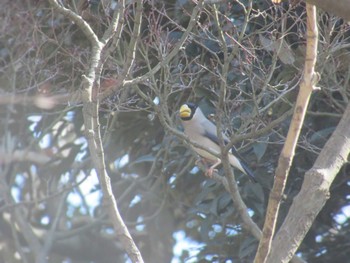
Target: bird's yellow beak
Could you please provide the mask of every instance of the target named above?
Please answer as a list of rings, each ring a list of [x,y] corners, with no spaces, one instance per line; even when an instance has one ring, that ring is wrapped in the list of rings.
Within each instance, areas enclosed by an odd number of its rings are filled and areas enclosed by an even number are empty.
[[[185,104],[181,106],[180,109],[180,117],[183,118],[187,118],[191,116],[191,109],[188,107],[189,106]]]

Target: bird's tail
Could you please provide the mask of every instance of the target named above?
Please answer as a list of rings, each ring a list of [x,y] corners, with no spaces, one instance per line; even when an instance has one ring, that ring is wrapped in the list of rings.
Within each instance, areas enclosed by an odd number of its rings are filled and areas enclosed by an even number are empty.
[[[246,163],[241,161],[241,166],[243,167],[244,171],[245,174],[249,176],[249,178],[252,182],[257,183],[257,181],[253,172],[248,166]]]
[[[229,160],[232,166],[236,167],[237,168],[242,172],[248,176],[250,176],[249,177],[251,181],[256,183],[257,181],[255,177],[253,172],[252,171],[243,159],[239,159],[232,154],[229,155]],[[237,152],[234,153],[237,155]]]

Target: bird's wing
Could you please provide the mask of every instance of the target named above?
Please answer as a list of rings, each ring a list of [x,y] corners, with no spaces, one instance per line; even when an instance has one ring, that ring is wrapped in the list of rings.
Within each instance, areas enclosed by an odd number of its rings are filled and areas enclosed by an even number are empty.
[[[205,131],[204,137],[205,136],[214,142],[219,145],[219,139],[216,134],[216,131],[215,134],[206,130]],[[236,155],[236,158],[240,159],[241,162],[243,159],[237,151],[234,146],[231,148],[231,152],[235,157]],[[225,145],[227,145],[229,142],[228,138],[224,135],[223,134],[224,144]]]
[[[250,177],[253,182],[257,182],[256,181],[254,174],[251,170],[246,162],[237,151],[234,146],[231,149],[231,153],[238,159],[245,173]],[[203,135],[208,138],[212,141],[219,145],[219,138],[217,137],[216,128],[213,124],[215,130],[213,133],[213,128],[209,129],[206,127],[207,129],[204,129],[205,133]],[[224,135],[223,134],[224,143],[226,146],[229,142],[228,138]]]
[[[217,136],[217,129],[216,125],[213,124],[210,120],[206,119],[204,120],[206,121],[202,121],[201,124],[202,128],[205,133],[204,135],[210,139],[218,145],[219,145],[219,139]],[[229,140],[227,136],[223,134],[224,144],[226,144],[230,141]]]
[[[216,130],[215,131],[215,132],[208,130],[210,129],[205,129],[204,132],[204,136],[208,138],[212,141],[216,143],[218,145],[220,145],[218,136],[217,135]],[[230,142],[229,141],[227,137],[223,135],[224,145],[226,145]],[[216,126],[215,128],[216,129]]]

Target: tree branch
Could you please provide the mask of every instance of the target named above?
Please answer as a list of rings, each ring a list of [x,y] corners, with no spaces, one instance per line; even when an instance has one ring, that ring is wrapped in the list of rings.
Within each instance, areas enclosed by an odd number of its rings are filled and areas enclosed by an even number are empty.
[[[55,0],[50,0],[50,2],[55,9],[74,21],[81,29],[89,40],[92,47],[91,50],[90,64],[87,70],[88,75],[84,76],[83,83],[82,100],[83,98],[83,112],[86,135],[91,156],[94,163],[104,196],[109,214],[113,224],[114,229],[119,240],[133,262],[143,263],[143,259],[120,214],[112,190],[110,179],[107,173],[105,165],[104,152],[101,137],[98,111],[99,107],[98,91],[99,85],[95,85],[96,81],[98,84],[100,70],[101,56],[102,51],[106,43],[100,42],[98,38],[87,23],[79,16],[61,5]],[[105,40],[110,39],[107,33],[104,37]],[[110,26],[115,27],[116,22],[112,22]],[[107,30],[108,32],[113,33],[113,30]],[[114,16],[115,20],[120,16]]]
[[[306,235],[317,215],[320,211],[329,197],[329,189],[332,183],[340,169],[347,160],[350,150],[350,102],[338,126],[323,148],[314,165],[305,175],[305,179],[300,192],[294,199],[294,201],[281,227],[273,241],[272,246],[272,250],[268,258],[268,263],[275,263],[288,262],[290,258],[295,252]]]
[[[300,85],[300,89],[297,100],[291,124],[288,132],[287,137],[278,162],[273,188],[270,194],[265,221],[263,229],[263,236],[260,241],[257,253],[254,262],[259,263],[267,262],[267,258],[270,251],[272,241],[275,231],[279,210],[292,161],[294,156],[297,143],[303,123],[309,100],[313,90],[315,90],[315,85],[316,75],[314,71],[317,55],[317,47],[318,35],[316,13],[316,9],[313,5],[307,4],[307,47],[306,52],[304,74],[303,79]]]
[[[121,76],[126,76],[130,73],[131,67],[132,66],[135,59],[136,50],[137,44],[136,46],[140,33],[142,16],[143,4],[143,0],[137,0],[136,5],[136,10],[134,22],[133,30],[126,57],[126,61],[124,67],[124,71]]]

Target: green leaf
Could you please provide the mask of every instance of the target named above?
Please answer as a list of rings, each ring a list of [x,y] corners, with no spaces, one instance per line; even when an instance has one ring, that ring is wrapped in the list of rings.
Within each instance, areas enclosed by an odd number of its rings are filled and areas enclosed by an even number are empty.
[[[311,136],[309,142],[312,144],[317,144],[317,145],[325,143],[328,138],[333,132],[335,129],[335,127],[329,127],[324,129],[323,129],[316,132]]]
[[[264,142],[264,138],[259,139],[259,142],[253,144],[253,150],[256,156],[258,161],[260,161],[262,157],[263,157],[266,152],[268,144],[268,137],[266,137]]]

